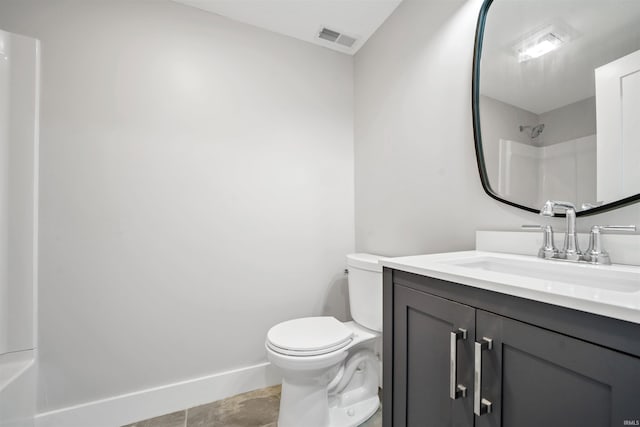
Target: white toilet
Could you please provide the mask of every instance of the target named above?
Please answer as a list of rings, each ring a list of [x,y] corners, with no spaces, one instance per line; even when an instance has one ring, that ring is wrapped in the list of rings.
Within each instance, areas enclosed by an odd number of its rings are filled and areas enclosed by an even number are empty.
[[[378,264],[379,256],[364,254],[347,255],[350,309],[354,321],[342,323],[333,317],[313,317],[290,320],[276,325],[269,330],[265,344],[269,361],[280,370],[283,377],[278,427],[354,427],[360,425],[376,412],[380,404],[378,395],[382,322],[382,269]]]

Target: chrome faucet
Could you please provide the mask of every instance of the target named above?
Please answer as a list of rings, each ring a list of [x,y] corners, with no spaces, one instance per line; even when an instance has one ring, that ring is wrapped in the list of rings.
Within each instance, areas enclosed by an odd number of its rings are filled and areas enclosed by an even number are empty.
[[[584,259],[583,254],[580,250],[575,229],[576,219],[576,213],[575,206],[569,202],[548,200],[544,205],[539,214],[543,216],[553,217],[557,209],[564,210],[566,217],[566,231],[563,249],[559,251],[558,258],[573,261],[579,261]]]
[[[601,231],[635,231],[637,227],[633,225],[623,226],[592,226],[589,247],[584,254],[579,248],[576,231],[576,214],[575,207],[571,202],[555,201],[548,200],[540,211],[540,215],[551,217],[559,210],[564,211],[566,216],[566,232],[564,240],[564,245],[562,250],[557,250],[554,246],[553,231],[550,225],[543,226],[541,225],[523,225],[522,229],[538,229],[543,231],[543,243],[538,253],[538,258],[557,260],[562,260],[578,262],[585,262],[593,264],[611,264],[611,260],[609,254],[604,249],[602,245],[601,236]]]
[[[543,238],[542,245],[538,252],[538,257],[544,259],[558,259],[558,251],[555,246],[554,241],[554,236],[552,226],[548,225],[522,225],[521,228],[531,230],[543,230]]]
[[[601,239],[601,231],[636,231],[636,225],[620,226],[599,226],[597,225],[592,227],[590,237],[589,247],[584,255],[585,260],[594,264],[603,264],[608,265],[612,263],[608,252],[604,250]]]

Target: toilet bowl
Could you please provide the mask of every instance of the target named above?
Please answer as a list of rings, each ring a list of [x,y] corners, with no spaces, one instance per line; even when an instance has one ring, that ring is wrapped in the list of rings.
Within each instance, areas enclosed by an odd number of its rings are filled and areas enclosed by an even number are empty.
[[[280,372],[283,377],[278,427],[354,427],[360,425],[378,410],[380,403],[378,397],[382,316],[382,277],[377,256],[366,254],[347,255],[349,270],[349,289],[351,313],[355,321],[341,322],[333,317],[311,317],[289,320],[276,325],[269,330],[265,344],[268,359]]]

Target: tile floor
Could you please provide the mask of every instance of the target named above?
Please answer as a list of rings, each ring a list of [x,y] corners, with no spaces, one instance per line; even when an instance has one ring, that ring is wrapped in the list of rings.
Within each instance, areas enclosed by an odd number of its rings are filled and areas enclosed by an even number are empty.
[[[280,396],[280,386],[274,386],[234,396],[226,399],[176,412],[155,418],[134,423],[122,427],[276,427]],[[382,427],[382,422],[381,409],[360,427]]]

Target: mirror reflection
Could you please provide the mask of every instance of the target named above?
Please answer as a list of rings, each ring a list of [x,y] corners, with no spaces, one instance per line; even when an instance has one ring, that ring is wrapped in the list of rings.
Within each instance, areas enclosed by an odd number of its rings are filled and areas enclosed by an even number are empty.
[[[491,188],[500,198],[538,210],[547,199],[570,201],[583,210],[640,194],[640,0],[587,0],[569,1],[547,0],[495,0],[489,9],[486,21],[480,66],[479,97],[479,111],[482,146],[487,177]]]

